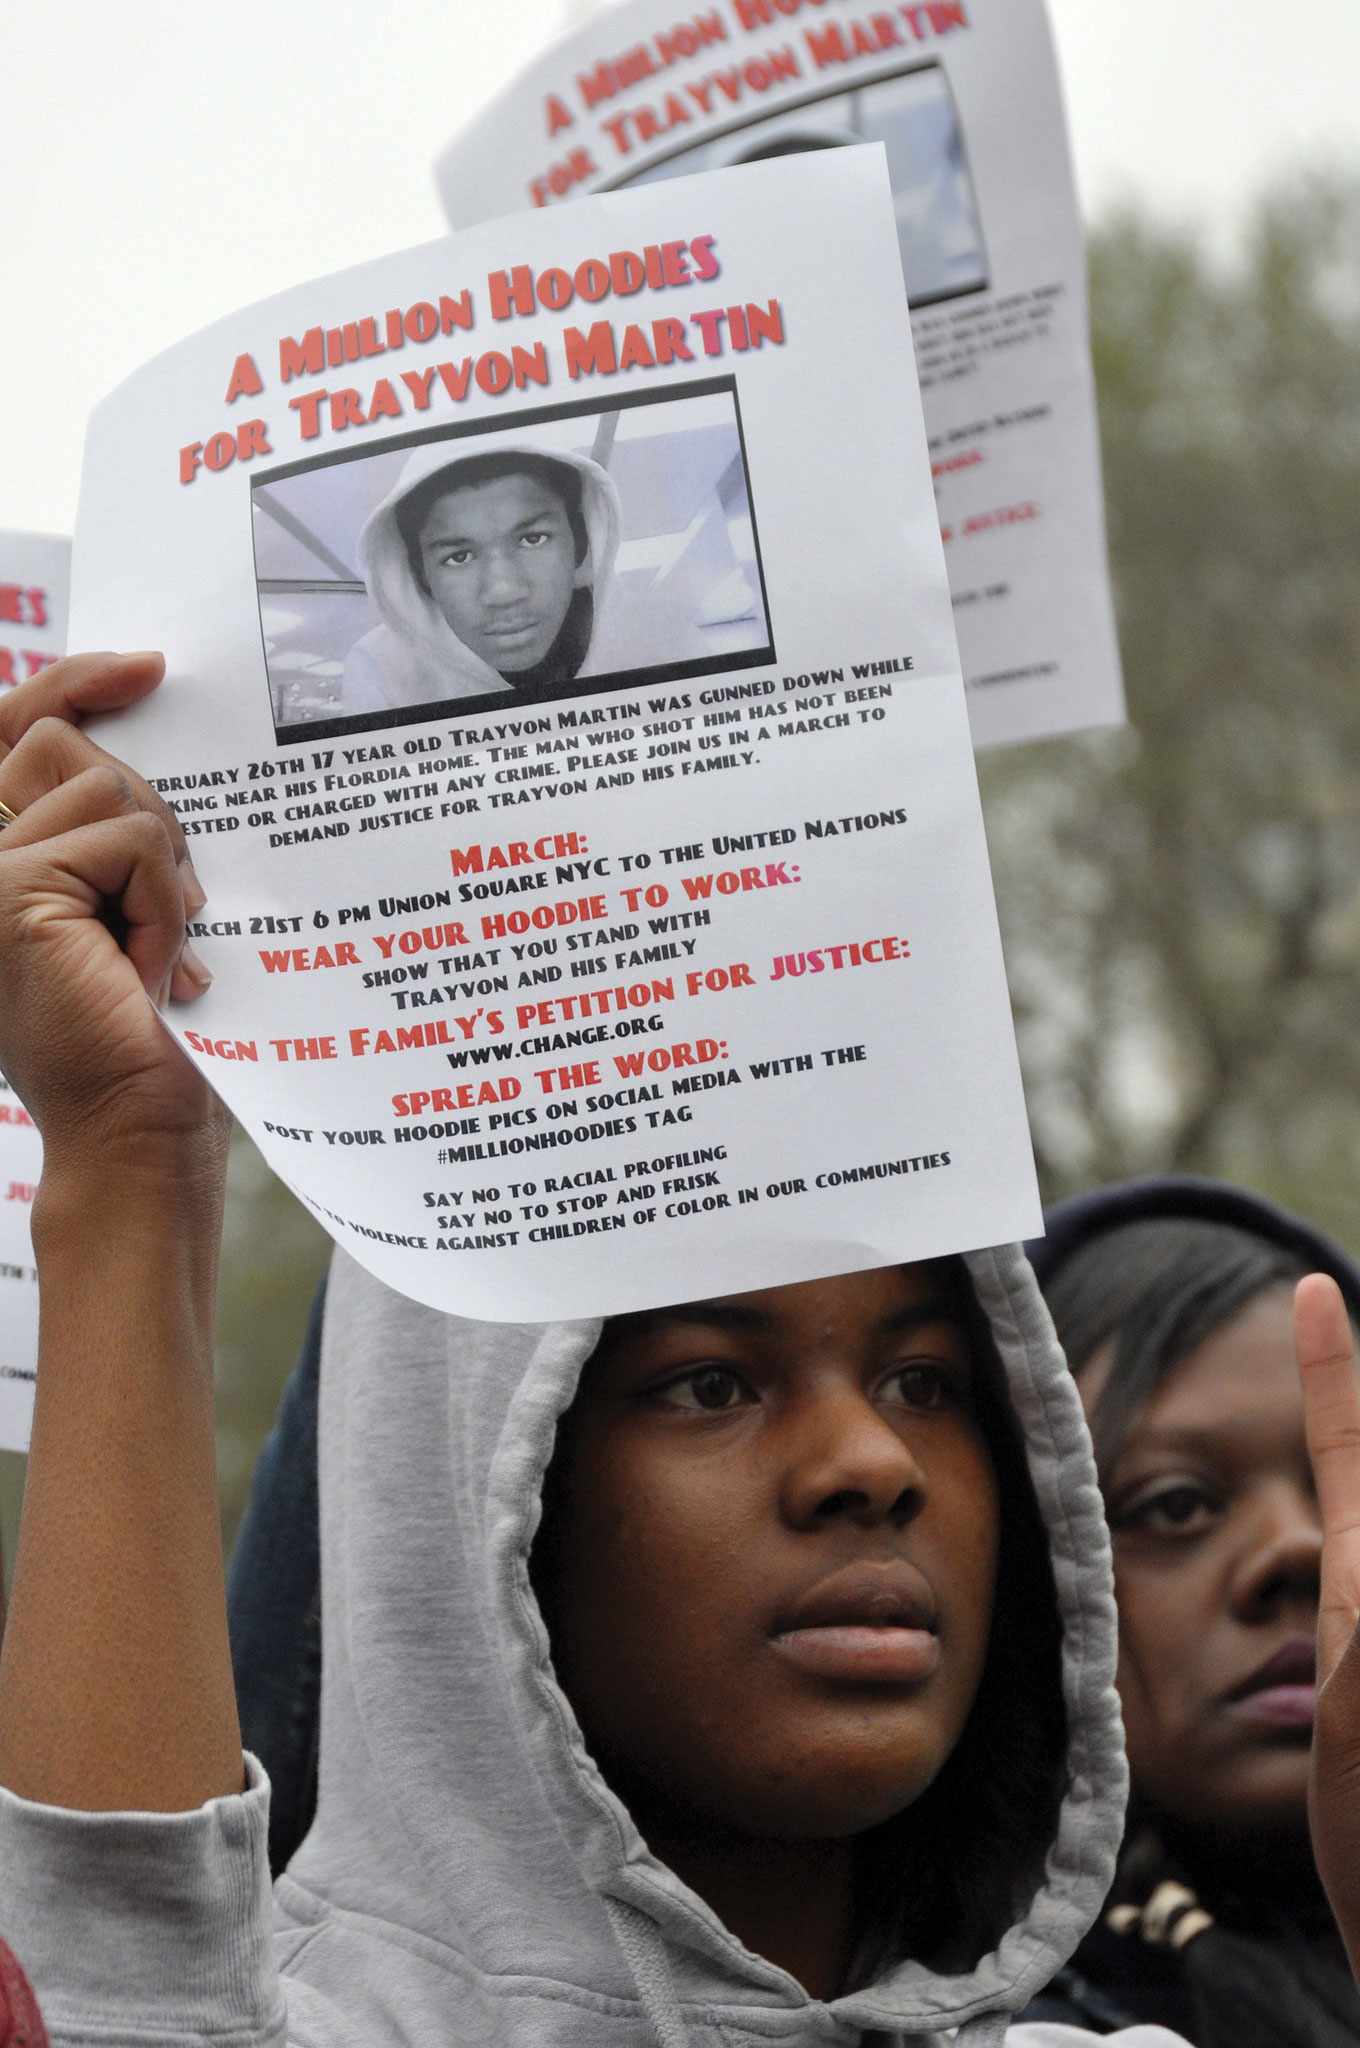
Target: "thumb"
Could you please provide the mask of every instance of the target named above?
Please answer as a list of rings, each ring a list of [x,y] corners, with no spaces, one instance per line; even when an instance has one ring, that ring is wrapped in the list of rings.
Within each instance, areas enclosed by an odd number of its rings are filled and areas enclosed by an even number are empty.
[[[41,719],[54,718],[77,725],[83,718],[121,709],[140,700],[158,686],[165,672],[164,657],[156,651],[127,654],[97,653],[68,656],[40,670],[37,674],[0,697],[0,759],[13,748],[28,730]]]

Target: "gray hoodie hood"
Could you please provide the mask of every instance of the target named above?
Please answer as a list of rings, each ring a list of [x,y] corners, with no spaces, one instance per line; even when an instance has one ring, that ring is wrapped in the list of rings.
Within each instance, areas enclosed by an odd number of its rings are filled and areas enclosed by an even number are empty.
[[[588,456],[564,449],[558,439],[528,431],[510,431],[470,443],[444,438],[416,449],[406,463],[395,486],[369,516],[360,536],[360,553],[369,596],[384,623],[359,641],[348,659],[343,689],[348,712],[510,692],[514,686],[459,639],[428,592],[417,583],[397,520],[398,506],[417,486],[446,471],[453,489],[459,464],[486,456],[524,454],[572,470],[580,478],[587,551],[575,582],[592,590],[596,613],[590,646],[579,673],[592,674],[625,664],[613,648],[612,616],[618,601],[613,571],[623,525],[618,489],[605,469]]]
[[[1107,1892],[1121,1831],[1126,1777],[1114,1678],[1115,1628],[1106,1533],[1082,1413],[1029,1266],[1017,1247],[972,1254],[966,1261],[1002,1361],[1050,1545],[1064,1634],[1063,1677],[1069,1726],[1067,1785],[1042,1884],[998,1946],[965,1975],[945,1976],[899,1961],[867,1987],[823,2005],[780,1969],[746,1951],[705,1904],[652,1854],[587,1754],[576,1720],[556,1681],[526,1565],[556,1430],[601,1324],[487,1325],[445,1316],[395,1295],[337,1253],[322,1338],[321,1455],[324,1644],[320,1789],[316,1824],[276,1891],[290,2040],[535,2044],[618,2043],[620,2048],[735,2048],[748,2042],[835,2043],[926,2037],[962,2024],[967,2043],[991,2042],[1079,1942]]]

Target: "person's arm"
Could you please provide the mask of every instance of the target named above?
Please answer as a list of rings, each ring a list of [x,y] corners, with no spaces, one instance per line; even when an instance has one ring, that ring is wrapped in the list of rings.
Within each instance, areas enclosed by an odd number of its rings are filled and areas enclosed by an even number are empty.
[[[0,1062],[44,1137],[44,1168],[31,1222],[40,1280],[40,1358],[33,1433],[9,1618],[0,1659],[0,1784],[26,1801],[86,1811],[181,1811],[243,1788],[243,1767],[227,1647],[212,1433],[212,1331],[228,1123],[219,1103],[161,1025],[156,1005],[193,999],[207,980],[185,943],[185,919],[203,904],[178,824],[154,792],[73,728],[80,714],[127,704],[157,685],[160,657],[89,656],[63,661],[0,701],[0,800],[19,817],[0,831]]]
[[[244,1742],[268,1772],[271,1787],[269,1845],[271,1871],[282,1872],[310,1828],[317,1806],[322,1645],[321,1634],[318,1421],[320,1354],[329,1274],[316,1289],[300,1356],[281,1397],[273,1429],[257,1457],[249,1497],[228,1567],[227,1608],[236,1696]]]
[[[1354,1336],[1340,1288],[1330,1277],[1315,1273],[1298,1284],[1295,1311],[1296,1346],[1303,1384],[1308,1442],[1317,1485],[1324,1535],[1318,1642],[1318,1696],[1311,1769],[1310,1818],[1316,1862],[1357,1980],[1360,1984],[1360,1627],[1360,1392]]]

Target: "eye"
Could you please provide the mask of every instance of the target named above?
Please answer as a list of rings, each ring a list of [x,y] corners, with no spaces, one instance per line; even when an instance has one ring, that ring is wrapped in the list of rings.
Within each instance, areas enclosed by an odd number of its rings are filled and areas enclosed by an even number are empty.
[[[956,1372],[939,1364],[926,1361],[915,1361],[897,1368],[882,1384],[881,1394],[890,1400],[917,1410],[939,1410],[962,1405],[966,1395]]]
[[[465,566],[472,558],[472,549],[468,547],[458,547],[444,552],[439,558],[440,566]]]
[[[754,1397],[739,1375],[729,1367],[707,1364],[684,1373],[657,1390],[654,1398],[666,1405],[691,1411],[721,1412],[733,1409]]]
[[[1131,1529],[1164,1536],[1181,1537],[1197,1536],[1205,1532],[1217,1518],[1222,1503],[1201,1483],[1187,1479],[1179,1479],[1164,1484],[1121,1507],[1113,1518],[1116,1529]]]
[[[521,535],[521,544],[530,548],[539,548],[553,538],[552,532],[547,529],[535,529]]]

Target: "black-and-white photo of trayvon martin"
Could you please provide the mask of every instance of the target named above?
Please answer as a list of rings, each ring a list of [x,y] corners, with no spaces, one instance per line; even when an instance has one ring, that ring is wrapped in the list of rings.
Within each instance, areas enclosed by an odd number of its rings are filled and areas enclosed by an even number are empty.
[[[460,712],[541,702],[619,686],[641,687],[770,662],[774,656],[734,379],[685,386],[682,395],[646,394],[521,412],[495,424],[400,436],[375,451],[346,451],[261,474],[252,490],[256,575],[276,737],[281,743],[385,727]]]
[[[944,67],[932,60],[851,90],[837,89],[801,102],[796,108],[728,128],[719,136],[673,153],[634,176],[609,181],[610,188],[630,186],[807,151],[880,141],[885,145],[908,302],[913,310],[986,288],[989,282],[983,233],[957,109]]]

